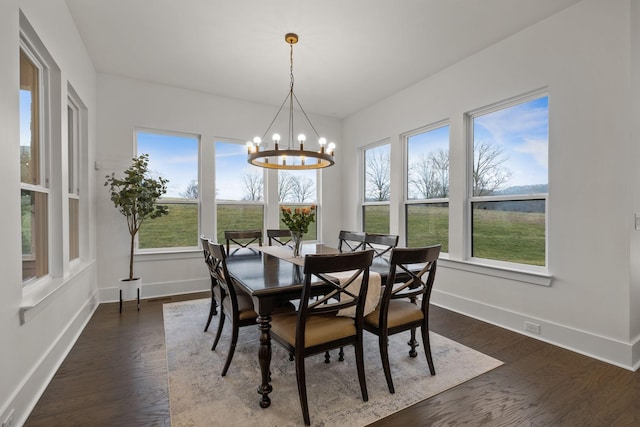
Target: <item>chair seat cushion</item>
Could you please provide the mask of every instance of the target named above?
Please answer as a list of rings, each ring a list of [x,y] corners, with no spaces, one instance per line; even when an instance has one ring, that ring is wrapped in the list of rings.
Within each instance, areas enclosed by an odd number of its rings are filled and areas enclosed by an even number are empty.
[[[424,319],[423,313],[421,307],[407,300],[396,299],[392,299],[389,304],[387,327],[391,328]],[[380,309],[380,304],[373,313],[371,313],[364,318],[365,323],[379,329]]]
[[[348,317],[344,317],[332,315],[312,315],[307,320],[305,334],[305,348],[311,347],[338,339],[356,335],[356,329],[354,319]],[[279,314],[272,316],[271,327],[271,332],[277,335],[293,346],[295,346],[295,341],[297,312]]]
[[[237,295],[239,314],[239,320],[252,319],[250,318],[256,319],[258,315],[254,310],[253,306],[253,302],[250,296],[242,292],[238,292]],[[222,303],[227,313],[232,313],[231,300],[229,297],[225,297]]]

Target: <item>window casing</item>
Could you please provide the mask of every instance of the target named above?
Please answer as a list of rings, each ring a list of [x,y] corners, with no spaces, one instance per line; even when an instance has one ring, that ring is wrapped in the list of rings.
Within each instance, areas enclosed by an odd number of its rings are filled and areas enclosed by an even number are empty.
[[[470,144],[469,220],[470,230],[469,248],[471,257],[501,262],[522,264],[542,267],[546,266],[546,208],[548,189],[548,95],[538,92],[468,114],[468,128]]]
[[[391,146],[388,142],[363,149],[364,176],[363,177],[362,230],[366,232],[388,234],[390,229],[390,192],[391,188],[390,157]]]
[[[414,247],[438,244],[442,244],[442,252],[448,252],[449,204],[449,124],[439,123],[412,133],[405,136],[406,157],[405,161],[405,196],[405,216],[406,246]]]
[[[199,205],[198,162],[200,138],[196,135],[145,129],[137,129],[136,134],[137,154],[149,154],[149,169],[153,175],[160,176],[169,180],[167,187],[167,193],[159,199],[157,203],[168,207],[169,214],[158,218],[145,220],[137,236],[137,246],[139,250],[187,248],[198,247],[199,243]]]

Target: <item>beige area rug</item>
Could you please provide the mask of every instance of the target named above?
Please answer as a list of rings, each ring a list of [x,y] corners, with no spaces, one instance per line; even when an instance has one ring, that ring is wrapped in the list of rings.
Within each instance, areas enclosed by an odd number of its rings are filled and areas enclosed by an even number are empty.
[[[216,351],[210,351],[220,317],[216,315],[207,333],[203,332],[209,308],[209,299],[164,304],[164,320],[170,394],[171,422],[173,427],[198,426],[304,426],[298,397],[294,363],[288,360],[288,354],[277,344],[272,345],[272,405],[265,409],[260,408],[257,390],[260,380],[260,370],[257,359],[259,332],[257,327],[241,327],[235,354],[226,378],[220,376],[227,354],[230,337],[230,324],[226,323],[223,335]],[[409,358],[408,350],[409,333],[393,335],[390,345],[390,357],[396,393],[392,395],[388,391],[379,354],[377,337],[365,332],[365,364],[369,401],[362,402],[357,376],[353,347],[345,348],[345,361],[337,362],[337,351],[332,351],[332,362],[325,365],[323,354],[306,358],[307,386],[311,423],[315,426],[364,426],[500,366],[502,362],[432,332],[431,345],[437,375],[430,376],[422,345],[418,349],[419,357]]]

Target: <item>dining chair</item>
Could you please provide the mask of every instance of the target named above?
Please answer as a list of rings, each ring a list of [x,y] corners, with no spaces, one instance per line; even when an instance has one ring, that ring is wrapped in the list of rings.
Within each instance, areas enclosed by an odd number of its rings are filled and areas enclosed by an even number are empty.
[[[257,252],[254,249],[249,247],[249,245],[257,241],[259,246],[262,246],[262,230],[228,230],[224,232],[224,236],[226,243],[226,253],[230,256],[242,248],[247,248],[255,252]],[[235,248],[233,252],[230,252],[230,244],[233,243],[239,246],[238,248]]]
[[[207,332],[213,317],[213,316],[217,314],[217,310],[218,302],[220,299],[219,289],[214,276],[211,272],[212,264],[212,259],[211,254],[209,250],[208,240],[205,236],[201,236],[200,239],[203,250],[204,259],[208,269],[210,275],[211,285],[211,303],[207,321],[203,332]]]
[[[365,232],[357,232],[341,230],[339,233],[339,238],[338,249],[340,253],[347,252],[351,252],[359,250],[364,248],[365,242]]]
[[[430,297],[435,277],[438,257],[441,249],[440,245],[418,248],[394,248],[391,252],[389,273],[381,297],[378,307],[364,318],[364,329],[378,336],[383,369],[390,394],[395,392],[390,369],[388,350],[388,336],[411,329],[410,350],[409,354],[412,358],[417,356],[415,334],[416,328],[420,327],[425,354],[431,375],[436,374],[431,351],[429,337],[429,325],[428,321]],[[424,264],[424,266],[418,273],[409,265]],[[426,280],[422,279],[426,273]]]
[[[268,246],[272,246],[274,242],[280,245],[284,246],[288,244],[292,239],[292,235],[290,229],[268,229],[266,230],[268,241]]]
[[[365,234],[364,248],[374,250],[375,257],[382,257],[390,252],[394,248],[398,245],[399,235],[386,234],[366,233]]]
[[[223,245],[214,243],[209,240],[208,245],[212,260],[211,275],[215,278],[220,290],[221,297],[219,322],[216,334],[211,350],[215,350],[219,341],[224,325],[226,317],[230,317],[232,326],[231,342],[223,370],[221,375],[225,376],[232,360],[234,354],[240,327],[256,325],[257,314],[254,310],[252,301],[249,295],[238,289],[235,283],[229,274],[226,263],[226,254]]]
[[[304,281],[299,305],[296,312],[272,315],[270,332],[272,340],[283,346],[289,353],[294,355],[299,398],[305,424],[310,426],[310,421],[306,389],[305,358],[335,348],[352,344],[355,349],[357,371],[363,400],[368,400],[364,367],[363,344],[363,312],[369,277],[369,270],[373,257],[373,251],[360,251],[351,253],[335,254],[307,255],[304,261]],[[346,271],[351,273],[338,280],[330,274]],[[342,310],[355,307],[355,317],[348,317]],[[353,283],[360,283],[359,291],[353,291],[348,287]],[[319,290],[323,293],[316,299]]]

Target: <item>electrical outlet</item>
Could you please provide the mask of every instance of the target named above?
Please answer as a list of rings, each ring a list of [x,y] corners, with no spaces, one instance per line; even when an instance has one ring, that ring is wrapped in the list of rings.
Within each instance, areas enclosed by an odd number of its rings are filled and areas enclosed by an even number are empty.
[[[15,415],[15,411],[16,410],[12,409],[11,410],[7,416],[2,423],[2,427],[13,427],[14,425]]]
[[[640,213],[635,213],[635,228],[636,230],[640,230]]]
[[[540,334],[541,332],[541,328],[539,324],[532,323],[532,322],[525,321],[524,327],[526,331],[537,334]]]

